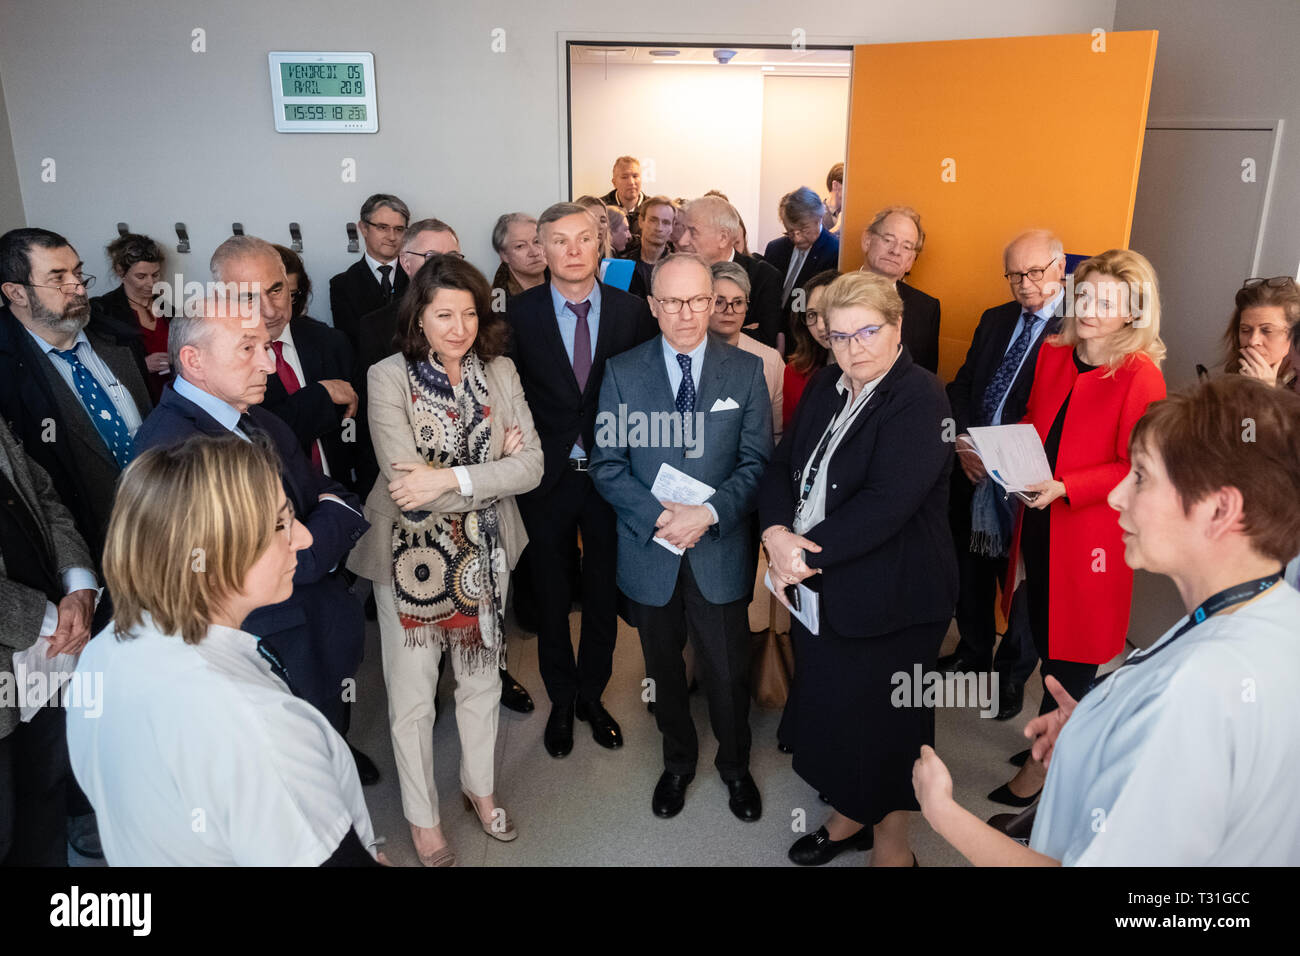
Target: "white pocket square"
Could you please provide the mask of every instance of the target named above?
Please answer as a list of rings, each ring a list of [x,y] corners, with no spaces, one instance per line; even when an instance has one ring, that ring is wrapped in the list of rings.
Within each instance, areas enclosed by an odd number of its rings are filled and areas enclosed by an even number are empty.
[[[733,398],[729,398],[716,400],[710,411],[717,412],[738,409],[739,405]]]

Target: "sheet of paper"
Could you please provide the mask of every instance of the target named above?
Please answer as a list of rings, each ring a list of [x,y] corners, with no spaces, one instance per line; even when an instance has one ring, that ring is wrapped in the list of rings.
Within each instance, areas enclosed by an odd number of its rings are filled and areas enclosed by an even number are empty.
[[[1031,485],[1052,479],[1051,469],[1036,429],[1030,423],[998,426],[972,427],[968,431],[986,471],[998,484],[1010,492],[1025,491]]]
[[[811,635],[819,634],[819,596],[801,583],[796,585],[800,600],[800,607],[797,611],[793,608],[789,609],[790,614],[802,623]],[[781,600],[782,595],[772,581],[769,571],[764,578],[764,582],[768,589]]]
[[[715,489],[664,462],[661,466],[651,487],[651,493],[660,503],[670,501],[683,504],[698,505],[705,503],[713,494]],[[674,554],[681,555],[685,551],[656,536],[653,540]]]
[[[13,654],[12,663],[17,686],[23,689],[21,695],[20,722],[30,722],[42,706],[59,691],[75,670],[80,654],[59,654],[51,658],[45,656],[50,646],[48,638],[42,635],[30,648]],[[33,674],[42,674],[42,678],[32,679]]]

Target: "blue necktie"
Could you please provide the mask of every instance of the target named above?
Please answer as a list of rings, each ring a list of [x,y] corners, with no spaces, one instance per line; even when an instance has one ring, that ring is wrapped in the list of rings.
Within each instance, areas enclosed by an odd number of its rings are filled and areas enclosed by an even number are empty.
[[[694,383],[691,371],[691,355],[678,353],[676,359],[683,372],[683,378],[676,395],[675,406],[679,413],[685,415],[694,411],[696,395]]]
[[[1026,312],[1021,315],[1022,330],[1004,356],[984,392],[982,398],[980,426],[995,424],[994,416],[1013,382],[1031,342],[1036,316]]]
[[[51,350],[70,365],[79,399],[104,442],[114,457],[120,469],[125,469],[135,455],[135,449],[126,424],[111,399],[106,395],[96,379],[77,356],[77,345],[68,350]]]

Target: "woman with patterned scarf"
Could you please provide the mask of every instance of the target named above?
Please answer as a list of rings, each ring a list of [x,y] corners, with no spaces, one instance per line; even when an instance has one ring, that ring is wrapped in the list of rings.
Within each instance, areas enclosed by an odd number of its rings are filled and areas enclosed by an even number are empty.
[[[491,311],[489,283],[472,265],[455,256],[435,256],[417,272],[400,304],[397,327],[399,352],[372,366],[368,373],[370,430],[382,476],[370,493],[364,510],[372,526],[350,555],[349,569],[374,581],[391,731],[404,810],[420,862],[427,866],[454,866],[455,856],[442,833],[432,759],[432,730],[440,658],[448,653],[456,682],[455,707],[461,746],[461,788],[467,810],[475,811],[486,834],[505,843],[517,837],[516,827],[495,799],[494,755],[505,648],[504,607],[509,573],[528,540],[513,497],[538,486],[543,469],[541,448],[515,367],[505,353],[508,329],[503,317]]]

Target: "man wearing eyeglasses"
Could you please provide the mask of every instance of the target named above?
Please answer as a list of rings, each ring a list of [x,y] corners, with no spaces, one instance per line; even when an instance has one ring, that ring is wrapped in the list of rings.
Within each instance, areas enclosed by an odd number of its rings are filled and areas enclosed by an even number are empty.
[[[661,335],[608,361],[599,401],[601,421],[649,422],[649,429],[600,427],[591,472],[597,489],[617,514],[617,584],[631,604],[632,623],[638,628],[655,705],[655,718],[663,739],[664,769],[652,795],[651,812],[666,819],[680,812],[699,757],[698,738],[691,715],[683,654],[688,632],[692,634],[718,752],[714,763],[729,792],[729,808],[741,821],[759,820],[762,798],[749,771],[751,736],[748,720],[750,660],[748,606],[753,592],[756,540],[751,528],[759,481],[772,452],[771,405],[760,359],[707,334],[715,303],[713,274],[702,256],[677,253],[659,261],[652,275],[651,306]],[[665,464],[712,489],[704,503],[653,491]]]
[[[915,364],[934,372],[938,370],[939,351],[940,307],[939,300],[902,281],[910,271],[923,247],[925,237],[919,214],[909,206],[889,206],[879,211],[862,235],[862,250],[866,260],[861,271],[874,272],[892,280],[904,304],[902,339]]]
[[[345,271],[332,277],[330,281],[330,301],[334,327],[347,334],[354,351],[360,352],[360,330],[364,317],[401,296],[407,285],[407,273],[397,267],[397,257],[410,216],[409,207],[397,197],[389,194],[374,194],[367,198],[361,208],[357,226],[363,238],[365,250],[362,257]]]
[[[0,294],[5,304],[0,310],[0,414],[31,459],[48,474],[59,499],[72,515],[76,529],[89,548],[95,577],[99,575],[105,536],[119,474],[135,456],[134,437],[150,407],[149,393],[130,349],[85,330],[91,313],[87,292],[96,279],[84,273],[82,260],[66,238],[47,229],[23,228],[0,235]],[[101,857],[92,810],[74,783],[70,784],[68,833],[74,849],[86,856]],[[112,611],[106,594],[97,610],[91,633],[98,632]]]
[[[610,678],[617,631],[616,539],[614,511],[597,492],[590,476],[590,457],[594,452],[597,405],[607,360],[653,337],[654,327],[645,301],[596,280],[600,255],[597,226],[585,206],[560,202],[544,210],[537,223],[551,279],[508,300],[506,317],[511,329],[510,348],[542,446],[545,467],[539,487],[517,499],[529,538],[528,550],[537,604],[538,667],[552,705],[542,740],[549,755],[560,759],[572,751],[575,717],[588,723],[596,743],[611,750],[623,745],[622,729],[600,700]],[[580,533],[581,553],[578,591],[582,605],[578,652],[575,660],[569,615],[574,588],[570,568]]]
[[[800,291],[808,280],[823,271],[838,268],[840,241],[821,224],[826,211],[821,198],[810,188],[802,186],[782,197],[779,206],[779,214],[785,230],[784,235],[768,243],[763,258],[784,276],[781,302],[785,329],[789,330],[791,315],[797,305],[801,320],[807,305]],[[786,332],[786,350],[793,351],[793,334]]]
[[[1020,600],[1013,604],[1007,633],[993,658],[996,631],[994,607],[998,580],[1004,579],[1012,518],[1010,508],[970,447],[965,431],[971,426],[1015,424],[1023,417],[1033,383],[1038,352],[1045,338],[1060,327],[1066,260],[1061,240],[1046,230],[1033,230],[1016,237],[1004,250],[1003,267],[1013,300],[983,312],[965,360],[947,390],[956,425],[959,468],[954,469],[950,497],[950,521],[958,557],[960,588],[956,618],[961,639],[955,652],[938,660],[941,669],[959,672],[990,670],[990,663],[999,674],[999,720],[1013,717],[1022,707],[1024,685],[1037,661]]]

